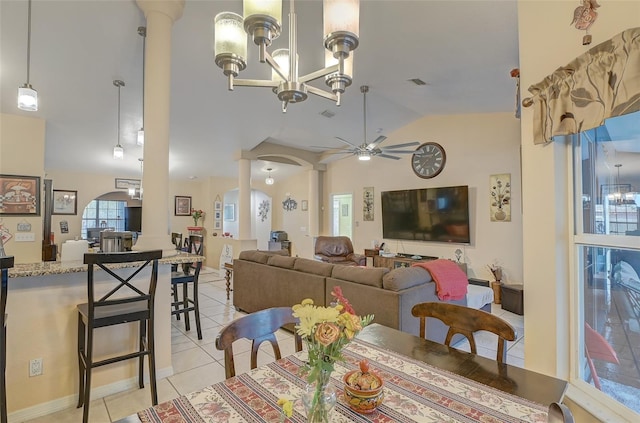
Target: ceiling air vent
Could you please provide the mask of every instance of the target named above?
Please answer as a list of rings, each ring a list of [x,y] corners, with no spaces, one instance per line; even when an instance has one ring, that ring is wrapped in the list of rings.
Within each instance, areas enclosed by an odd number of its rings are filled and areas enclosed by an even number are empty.
[[[335,116],[335,113],[334,113],[329,110],[324,110],[319,114],[327,118],[331,118]]]
[[[413,83],[418,86],[427,85],[427,83],[422,80],[418,78],[412,78],[414,79],[409,79],[408,81]]]

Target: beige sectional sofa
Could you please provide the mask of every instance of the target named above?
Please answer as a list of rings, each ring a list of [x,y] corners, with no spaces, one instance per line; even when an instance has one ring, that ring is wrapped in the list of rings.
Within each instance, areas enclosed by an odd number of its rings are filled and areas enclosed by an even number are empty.
[[[374,322],[417,335],[419,328],[419,320],[411,315],[411,309],[415,304],[428,301],[439,301],[435,291],[435,285],[428,271],[418,267],[389,270],[385,268],[366,268],[326,263],[308,259],[278,255],[270,252],[254,251],[242,251],[233,264],[233,303],[236,309],[249,313],[272,307],[289,306],[299,303],[306,298],[311,298],[317,305],[326,305],[333,301],[331,292],[335,286],[340,286],[344,294],[359,315],[375,314]],[[446,328],[441,322],[434,319],[427,319],[427,338],[442,343],[446,334]],[[467,306],[467,298],[450,302]],[[490,310],[490,301],[482,308]]]

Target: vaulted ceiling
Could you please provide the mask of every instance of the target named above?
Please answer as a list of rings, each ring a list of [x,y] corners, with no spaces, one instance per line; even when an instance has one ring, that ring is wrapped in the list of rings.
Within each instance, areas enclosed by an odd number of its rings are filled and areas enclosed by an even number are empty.
[[[291,105],[284,115],[276,96],[267,88],[237,87],[232,93],[226,90],[226,79],[213,61],[212,38],[213,16],[224,10],[242,13],[242,1],[186,0],[183,17],[174,23],[171,56],[170,177],[177,178],[237,175],[237,166],[231,157],[239,150],[250,150],[266,139],[282,145],[313,150],[309,146],[343,147],[336,135],[360,145],[364,141],[361,85],[369,85],[367,129],[369,143],[380,134],[387,134],[425,115],[514,111],[515,105],[515,81],[508,73],[518,65],[517,1],[513,0],[485,1],[435,1],[361,0],[360,45],[355,52],[353,85],[347,90],[341,107],[313,95],[305,102]],[[135,145],[135,136],[142,123],[143,40],[136,30],[146,22],[135,1],[82,1],[34,0],[32,6],[31,83],[38,92],[40,103],[38,112],[23,112],[16,108],[16,89],[26,82],[27,1],[1,0],[0,7],[1,111],[7,113],[39,117],[46,120],[46,168],[136,176],[143,149]],[[323,67],[322,24],[322,2],[318,0],[297,1],[300,75]],[[121,143],[125,149],[125,161],[114,161],[111,150],[117,141],[117,89],[113,84],[114,78],[126,81],[121,93]],[[257,62],[255,46],[249,42],[249,64],[240,77],[270,79],[270,68]],[[285,21],[282,36],[274,42],[273,48],[287,47],[288,26]],[[427,83],[419,87],[408,80],[416,77]],[[289,4],[284,1],[283,18],[288,14]],[[331,119],[321,115],[324,110],[335,114]],[[254,171],[268,166],[255,163]],[[407,140],[389,140],[389,145]]]

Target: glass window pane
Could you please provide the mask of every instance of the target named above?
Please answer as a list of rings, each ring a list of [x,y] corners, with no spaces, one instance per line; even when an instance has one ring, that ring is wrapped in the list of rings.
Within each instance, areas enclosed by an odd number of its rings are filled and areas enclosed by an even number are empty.
[[[583,265],[581,273],[583,290],[582,304],[584,317],[582,358],[580,368],[580,378],[640,414],[640,251],[604,248],[593,246],[584,246],[579,249]]]
[[[582,210],[582,233],[640,236],[640,210],[638,206],[640,202],[640,133],[640,112],[606,120],[603,126],[581,133],[579,151],[582,167],[581,182],[582,204],[575,207]]]

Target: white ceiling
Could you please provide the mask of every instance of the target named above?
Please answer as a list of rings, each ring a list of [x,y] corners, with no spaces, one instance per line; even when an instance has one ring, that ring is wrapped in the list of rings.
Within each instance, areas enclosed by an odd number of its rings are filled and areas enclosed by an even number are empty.
[[[212,18],[224,9],[242,14],[242,1],[187,0],[182,18],[174,24],[172,46],[170,146],[170,177],[179,179],[237,175],[237,163],[231,158],[240,149],[249,150],[267,138],[282,145],[306,148],[312,145],[343,147],[336,135],[360,145],[363,141],[363,119],[361,85],[368,85],[368,143],[381,134],[387,134],[425,115],[514,111],[515,103],[515,82],[508,72],[518,66],[517,0],[479,1],[403,1],[361,0],[360,45],[355,52],[353,84],[344,96],[342,107],[314,95],[302,103],[290,105],[287,113],[282,115],[277,97],[265,88],[238,87],[232,92],[226,91],[226,79],[214,62],[212,48]],[[33,0],[32,10],[31,83],[38,92],[40,105],[37,113],[22,112],[16,108],[16,88],[26,82],[27,1],[0,0],[1,112],[46,118],[46,170],[60,169],[132,176],[139,174],[142,148],[135,146],[135,134],[142,124],[142,39],[136,29],[146,23],[134,0],[109,1],[91,0],[77,1]],[[296,1],[301,75],[323,67],[322,26],[322,2],[318,0]],[[122,88],[121,143],[125,149],[125,161],[112,160],[112,149],[117,140],[117,89],[111,81],[122,78],[126,85]],[[239,77],[269,79],[271,70],[257,62],[255,46],[249,42],[249,66]],[[256,174],[271,166],[277,179],[281,164],[255,162],[253,169]],[[282,35],[272,48],[286,47],[289,32],[285,21]],[[421,87],[406,81],[418,77],[429,84]],[[326,109],[336,114],[330,120],[319,114]],[[387,140],[383,146],[412,140]],[[290,7],[285,0],[283,17]]]

